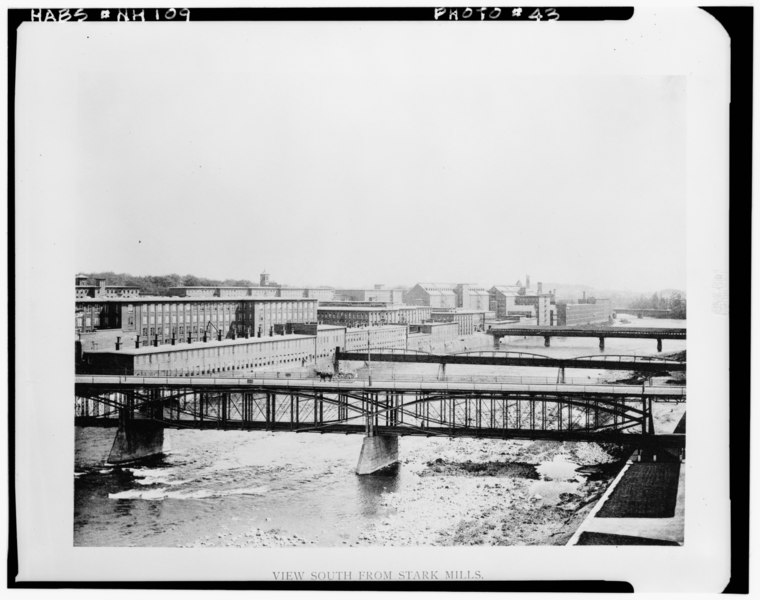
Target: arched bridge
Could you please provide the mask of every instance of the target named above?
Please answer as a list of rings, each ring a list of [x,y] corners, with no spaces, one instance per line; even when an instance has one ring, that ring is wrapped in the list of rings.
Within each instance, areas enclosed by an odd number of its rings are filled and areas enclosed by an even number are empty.
[[[663,372],[681,372],[686,370],[686,362],[668,358],[653,357],[634,355],[598,355],[567,358],[556,358],[533,353],[498,350],[475,350],[452,354],[433,354],[422,352],[403,350],[389,350],[365,352],[346,352],[337,348],[335,355],[335,373],[339,372],[339,361],[360,361],[381,362],[447,364],[546,367],[564,369],[568,368],[610,370],[636,371],[648,373]]]

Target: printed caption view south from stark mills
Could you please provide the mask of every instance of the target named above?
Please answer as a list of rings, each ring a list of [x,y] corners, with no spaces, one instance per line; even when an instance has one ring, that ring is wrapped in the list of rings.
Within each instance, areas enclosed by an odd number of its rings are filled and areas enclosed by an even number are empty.
[[[192,275],[141,276],[92,271],[75,276],[75,423],[76,427],[74,544],[78,546],[236,547],[463,546],[474,545],[683,545],[686,373],[686,295],[674,289],[629,291],[537,281],[530,275],[504,277],[509,282],[382,284],[356,289],[278,284],[264,271],[256,281],[203,279]]]

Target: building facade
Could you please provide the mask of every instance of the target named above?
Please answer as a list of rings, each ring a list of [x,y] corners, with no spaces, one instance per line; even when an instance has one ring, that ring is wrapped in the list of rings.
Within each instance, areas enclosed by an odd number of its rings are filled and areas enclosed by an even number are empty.
[[[394,305],[390,303],[379,302],[337,301],[321,302],[318,308],[319,319],[321,323],[327,324],[342,325],[347,327],[368,326],[376,326],[384,324],[406,324],[421,323],[430,320],[430,307],[422,306]]]
[[[406,349],[407,343],[408,327],[401,325],[388,325],[384,326],[350,329],[346,329],[346,351],[359,351],[383,349]]]
[[[557,302],[556,307],[557,325],[578,326],[599,323],[611,322],[612,316],[612,305],[610,299],[595,299],[592,301],[573,303]]]
[[[317,321],[317,301],[312,299],[295,299],[263,298],[253,299],[140,297],[133,300],[125,299],[79,300],[75,302],[75,330],[79,333],[101,328],[113,328],[138,335],[143,343],[157,341],[161,344],[174,341],[198,340],[205,336],[211,338],[249,335],[261,337],[271,334],[275,325],[286,325],[290,323],[312,323]]]
[[[354,302],[382,302],[392,304],[401,304],[403,301],[403,290],[399,289],[389,289],[376,288],[372,289],[336,289],[333,299],[337,301]]]
[[[75,298],[131,298],[139,296],[139,288],[134,286],[122,286],[106,285],[106,279],[96,277],[94,286],[85,283],[90,279],[84,276],[79,275],[75,277]]]
[[[455,286],[450,284],[436,283],[418,283],[409,290],[404,296],[404,304],[428,306],[435,309],[452,309],[457,307],[457,297],[454,290]]]
[[[456,323],[458,328],[458,335],[469,335],[483,328],[485,321],[485,312],[460,310],[437,311],[435,310],[431,311],[431,320],[435,322],[443,322]]]
[[[435,345],[441,345],[453,340],[459,336],[459,325],[454,322],[431,322],[417,325],[411,325],[409,329],[409,336],[411,340],[412,335],[422,335],[427,336],[427,341]]]
[[[454,289],[457,300],[457,307],[469,310],[486,311],[490,311],[490,294],[484,287],[473,284],[457,284]]]
[[[78,368],[80,372],[95,374],[105,373],[150,376],[189,376],[243,373],[255,369],[268,369],[280,367],[291,368],[301,367],[314,362],[316,355],[316,336],[286,335],[267,338],[258,338],[175,344],[177,345],[154,346],[85,352]]]
[[[241,297],[276,297],[278,288],[270,287],[252,287],[230,286],[184,286],[169,288],[169,295],[179,297],[205,298],[220,297],[234,298]]]
[[[515,299],[520,293],[521,287],[514,285],[496,285],[489,289],[490,305],[490,310],[495,312],[497,318],[505,318],[512,310],[513,314],[516,309]]]

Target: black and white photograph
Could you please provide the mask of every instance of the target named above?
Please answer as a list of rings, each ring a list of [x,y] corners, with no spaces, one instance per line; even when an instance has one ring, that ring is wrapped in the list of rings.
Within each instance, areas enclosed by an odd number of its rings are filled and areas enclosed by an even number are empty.
[[[730,579],[728,489],[728,160],[729,36],[713,15],[696,7],[384,7],[358,3],[354,8],[18,8],[13,90],[16,264],[16,474],[19,556],[30,578],[89,580],[84,563],[101,565],[97,580],[248,580],[303,583],[468,582],[521,579],[628,581],[637,591],[721,591]]]

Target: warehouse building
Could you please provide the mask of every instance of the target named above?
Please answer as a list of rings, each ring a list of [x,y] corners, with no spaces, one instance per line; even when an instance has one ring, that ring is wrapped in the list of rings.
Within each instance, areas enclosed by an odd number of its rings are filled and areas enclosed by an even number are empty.
[[[77,300],[75,304],[75,328],[78,333],[103,328],[121,329],[125,334],[139,336],[142,343],[169,343],[172,339],[176,341],[199,340],[205,336],[212,339],[221,334],[222,338],[245,335],[265,336],[273,333],[275,325],[285,325],[289,323],[308,323],[317,321],[317,301],[312,299],[259,298],[255,299],[140,297],[132,300],[125,299]]]
[[[490,294],[484,287],[473,284],[457,284],[454,289],[457,300],[457,307],[469,310],[486,311],[490,311]]]
[[[506,317],[510,312],[514,313],[518,309],[515,300],[523,288],[518,285],[496,285],[489,289],[490,303],[490,310],[496,312],[496,318],[500,319]]]
[[[490,306],[490,292],[483,287],[476,284],[463,283],[457,284],[435,283],[418,283],[406,293],[403,301],[407,304],[414,304],[428,306],[434,309],[451,309],[458,308],[468,310],[487,311],[492,310]]]
[[[333,360],[337,346],[344,350],[346,343],[346,327],[330,325],[319,325],[316,323],[310,323],[306,324],[292,324],[291,329],[293,334],[316,336],[316,360]]]
[[[77,299],[82,298],[130,298],[139,296],[139,288],[135,286],[122,286],[106,285],[106,279],[102,278],[95,278],[95,284],[87,284],[88,277],[78,274],[75,278],[75,296]]]
[[[556,305],[557,325],[578,326],[599,323],[607,323],[612,321],[612,304],[610,299],[597,299],[593,298],[575,303],[558,302]]]
[[[178,297],[201,298],[226,297],[230,298],[245,297],[276,297],[278,288],[272,287],[211,286],[183,286],[169,288],[169,295]]]
[[[442,283],[418,283],[409,290],[404,296],[404,304],[428,306],[435,309],[452,309],[457,307],[457,298],[454,285]]]
[[[97,331],[103,329],[117,329],[121,327],[121,313],[118,302],[110,302],[105,299],[99,300],[81,299],[75,301],[75,333],[87,333]]]
[[[358,351],[384,349],[406,349],[407,345],[408,327],[401,325],[388,325],[377,327],[346,329],[346,343],[345,347],[346,351]]]
[[[252,369],[281,367],[292,368],[301,367],[314,362],[316,353],[316,340],[314,336],[287,335],[265,338],[254,338],[177,344],[172,345],[90,351],[83,354],[81,361],[77,366],[78,372],[93,374],[118,374],[148,376],[190,376],[223,374],[230,375],[241,374]]]
[[[408,337],[408,349],[432,351],[433,348],[441,347],[446,343],[452,341],[458,337],[459,327],[457,323],[451,322],[432,322],[416,325],[410,325]]]
[[[401,289],[384,289],[380,287],[370,289],[336,289],[333,300],[337,301],[346,302],[382,302],[392,304],[402,304],[404,297],[404,291]]]
[[[470,311],[462,309],[449,310],[431,311],[431,320],[435,322],[443,322],[456,323],[458,328],[458,336],[469,335],[477,331],[483,331],[485,324],[485,317],[486,313],[483,311]]]
[[[341,302],[333,301],[320,303],[318,311],[320,322],[327,324],[342,325],[348,327],[365,326],[387,324],[405,324],[420,323],[430,320],[431,307],[421,306],[395,305],[383,302]]]
[[[335,290],[331,288],[307,288],[285,287],[277,288],[277,296],[283,298],[309,298],[321,301],[329,301],[334,298]]]

